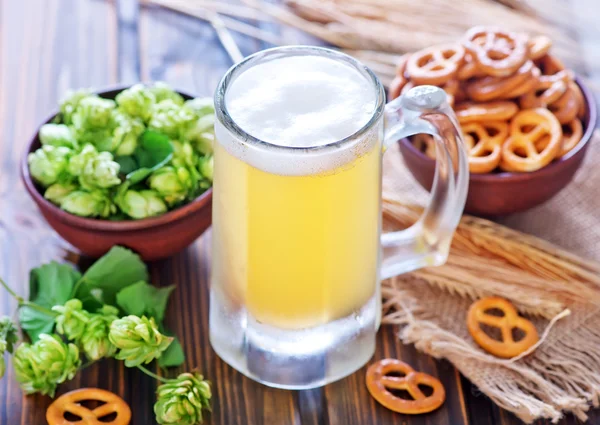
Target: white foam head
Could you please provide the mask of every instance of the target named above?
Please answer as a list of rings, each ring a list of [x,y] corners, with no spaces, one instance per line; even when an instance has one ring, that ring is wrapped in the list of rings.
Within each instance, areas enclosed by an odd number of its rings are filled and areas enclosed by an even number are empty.
[[[311,56],[290,56],[276,59],[259,64],[242,73],[232,84],[226,96],[226,102],[229,113],[238,126],[251,135],[266,142],[283,146],[308,147],[328,144],[352,135],[366,124],[373,114],[376,94],[372,87],[372,83],[351,66],[327,57]]]
[[[242,131],[268,144],[296,148],[309,148],[327,145],[341,140],[356,133],[368,123],[378,111],[381,93],[367,72],[361,71],[345,61],[329,56],[342,54],[303,54],[278,55],[254,63],[230,80],[226,89],[224,99],[228,115]],[[325,171],[350,161],[371,145],[379,137],[377,129],[349,144],[348,149],[339,149],[335,152],[286,152],[265,149],[234,137],[220,121],[215,126],[218,141],[232,154],[258,168],[281,174],[310,174]],[[278,51],[305,48],[292,48],[272,49]]]

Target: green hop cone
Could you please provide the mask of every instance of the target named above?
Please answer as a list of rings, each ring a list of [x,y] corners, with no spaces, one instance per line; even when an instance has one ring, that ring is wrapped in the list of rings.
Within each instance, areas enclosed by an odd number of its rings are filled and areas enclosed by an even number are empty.
[[[215,139],[214,132],[214,114],[208,114],[210,115],[205,115],[198,119],[187,131],[184,136],[184,139],[191,141],[197,151],[202,154],[212,154]]]
[[[154,105],[152,111],[152,116],[148,124],[149,128],[162,133],[168,136],[172,139],[178,139],[186,134],[195,121],[195,116],[192,111],[179,105],[169,98]]]
[[[167,84],[163,82],[156,82],[151,86],[147,89],[154,95],[156,103],[162,102],[164,100],[168,100],[172,101],[176,105],[180,106],[184,104],[184,100],[182,96],[176,92]]]
[[[87,324],[90,319],[90,314],[86,311],[83,308],[82,302],[78,299],[71,299],[61,306],[59,305],[52,307],[52,310],[60,314],[55,319],[56,325],[56,329],[59,334],[64,335],[71,341],[78,341],[84,333]]]
[[[121,182],[119,175],[120,166],[117,162],[113,161],[113,155],[109,152],[100,152],[94,157],[88,159],[79,176],[79,181],[82,187],[89,190],[98,189],[106,189],[120,184]]]
[[[13,362],[16,378],[25,394],[39,393],[53,397],[58,384],[73,378],[81,364],[78,347],[73,343],[66,344],[56,335],[41,334],[39,339],[35,344],[21,343],[14,352]]]
[[[105,99],[95,96],[89,96],[82,99],[79,103],[77,109],[72,117],[74,127],[77,140],[83,144],[92,144],[100,151],[108,151],[112,147],[113,141],[113,130],[116,124],[114,118],[114,112],[116,105],[113,100]]]
[[[192,168],[197,164],[198,160],[198,154],[194,150],[190,142],[181,142],[176,140],[172,140],[171,143],[173,147],[173,155],[171,163],[176,166],[183,166]]]
[[[73,125],[78,132],[86,130],[100,129],[112,126],[112,111],[116,108],[116,103],[112,100],[103,98],[93,95],[82,98],[79,102],[76,110],[72,117]]]
[[[14,344],[16,344],[18,338],[17,334],[17,330],[15,326],[11,320],[7,317],[2,317],[0,320],[0,379],[4,376],[6,366],[4,357],[4,353],[7,352],[12,353],[13,351]]]
[[[118,319],[118,309],[112,306],[104,305],[99,312],[90,316],[90,320],[86,324],[85,331],[80,340],[80,345],[88,359],[94,361],[98,360],[105,357],[110,358],[116,353],[117,347],[110,342],[109,337],[110,326],[112,322]]]
[[[66,92],[65,96],[60,102],[60,114],[63,123],[68,125],[72,124],[72,117],[80,102],[84,98],[92,95],[87,89],[82,89],[75,91],[70,90]]]
[[[144,121],[148,121],[151,116],[151,110],[156,100],[155,96],[150,89],[141,84],[136,84],[118,94],[115,99],[120,109],[129,116],[139,118]]]
[[[80,176],[87,162],[92,159],[96,157],[98,153],[97,149],[91,144],[86,144],[81,150],[81,151],[71,157],[69,161],[67,169],[69,173],[73,176]]]
[[[137,118],[133,118],[120,114],[116,114],[116,120],[118,124],[113,133],[113,140],[111,150],[114,151],[116,156],[125,156],[132,155],[138,145],[138,139],[145,129],[143,122]]]
[[[168,211],[165,203],[157,192],[153,190],[142,190],[140,191],[128,190],[116,198],[117,203],[122,212],[135,219],[140,219],[160,215]]]
[[[213,114],[215,112],[213,99],[209,97],[205,98],[196,98],[185,101],[184,106],[194,112],[198,118],[200,118],[206,115]]]
[[[145,316],[139,317],[131,315],[113,321],[110,326],[109,341],[120,350],[115,357],[120,360],[124,360],[127,367],[134,367],[139,365],[146,364],[161,356],[162,352],[166,350],[171,343],[173,339],[160,333],[154,320]]]
[[[60,204],[61,208],[69,213],[84,217],[101,217],[105,218],[116,212],[116,207],[109,196],[105,192],[98,190],[89,192],[78,190],[69,194],[63,198]]]
[[[199,160],[199,170],[203,177],[212,182],[213,178],[214,166],[213,156],[209,155],[204,157]]]
[[[44,193],[44,197],[55,204],[59,206],[66,196],[73,192],[78,188],[75,184],[69,183],[54,183],[46,189]]]
[[[195,186],[195,182],[191,173],[186,167],[181,167],[165,166],[155,171],[150,177],[148,181],[149,186],[159,194],[170,207],[185,200],[188,195]]]
[[[160,385],[157,389],[157,401],[154,406],[154,410],[157,422],[163,425],[190,425],[201,424],[203,421],[203,410],[210,411],[210,404],[211,392],[210,385],[208,381],[203,380],[203,376],[197,373],[182,373],[175,379],[167,383]]]
[[[39,131],[39,138],[42,145],[62,146],[70,148],[77,148],[77,142],[73,133],[67,125],[61,124],[43,124]]]
[[[29,154],[27,158],[31,175],[35,180],[46,187],[56,183],[66,172],[69,158],[72,153],[71,149],[61,146],[45,145]]]

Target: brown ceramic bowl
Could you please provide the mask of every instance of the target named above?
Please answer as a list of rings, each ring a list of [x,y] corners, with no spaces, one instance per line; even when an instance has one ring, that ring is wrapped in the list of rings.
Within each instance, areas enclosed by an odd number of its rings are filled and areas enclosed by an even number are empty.
[[[100,257],[115,245],[125,246],[140,254],[143,260],[147,261],[165,258],[185,248],[201,235],[211,225],[212,202],[212,188],[189,203],[158,217],[127,221],[112,221],[79,217],[62,210],[44,198],[40,187],[32,180],[27,162],[27,154],[41,147],[37,131],[21,161],[21,176],[27,190],[52,228],[63,238],[83,253],[93,257]],[[102,97],[114,99],[116,95],[127,87],[121,87],[97,92]],[[193,96],[179,92],[184,98],[189,99]],[[50,122],[54,115],[44,122]]]
[[[475,215],[491,217],[506,215],[527,210],[550,199],[566,186],[571,180],[576,171],[581,165],[596,125],[597,115],[596,104],[590,90],[578,78],[577,83],[582,91],[587,105],[587,114],[582,123],[584,128],[583,137],[577,146],[566,155],[537,171],[525,173],[497,172],[486,174],[470,174],[469,189],[465,208],[465,212]],[[435,161],[431,159],[412,145],[408,139],[401,139],[399,143],[401,152],[408,168],[416,179],[425,189],[430,190],[434,178]]]

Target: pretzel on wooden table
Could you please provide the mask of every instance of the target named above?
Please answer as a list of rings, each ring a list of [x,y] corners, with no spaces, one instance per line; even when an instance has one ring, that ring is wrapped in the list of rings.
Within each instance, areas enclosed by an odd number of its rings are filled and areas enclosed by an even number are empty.
[[[82,388],[64,394],[56,399],[48,408],[46,412],[46,418],[49,425],[129,425],[131,418],[131,410],[127,403],[120,397],[108,391],[96,388]],[[104,402],[105,403],[93,409],[89,409],[80,403],[87,400]],[[81,418],[75,421],[70,421],[65,418],[65,413],[70,413]],[[101,419],[112,414],[116,414],[113,420],[107,421]]]
[[[393,359],[384,359],[373,364],[367,369],[366,382],[368,391],[380,404],[393,411],[406,414],[418,414],[430,412],[441,406],[445,400],[445,389],[439,380],[425,373],[417,372],[409,365],[399,360]],[[414,400],[407,400],[396,396],[389,390],[406,390]],[[423,385],[433,388],[432,395],[426,396],[418,386]],[[389,375],[393,373],[405,375],[401,377]]]

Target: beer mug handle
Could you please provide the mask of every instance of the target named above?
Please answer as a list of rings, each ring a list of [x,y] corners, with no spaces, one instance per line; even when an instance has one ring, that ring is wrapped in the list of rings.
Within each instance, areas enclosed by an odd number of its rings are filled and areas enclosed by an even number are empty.
[[[429,203],[418,221],[407,229],[382,235],[383,254],[381,276],[384,279],[426,266],[434,266],[443,264],[447,258],[453,234],[459,222],[464,208],[468,187],[469,173],[467,157],[461,132],[457,119],[447,101],[445,92],[440,88],[432,86],[416,86],[402,96],[388,103],[385,108],[385,136],[384,143],[386,147],[402,138],[421,133],[431,134],[436,143],[436,163],[435,174]]]

